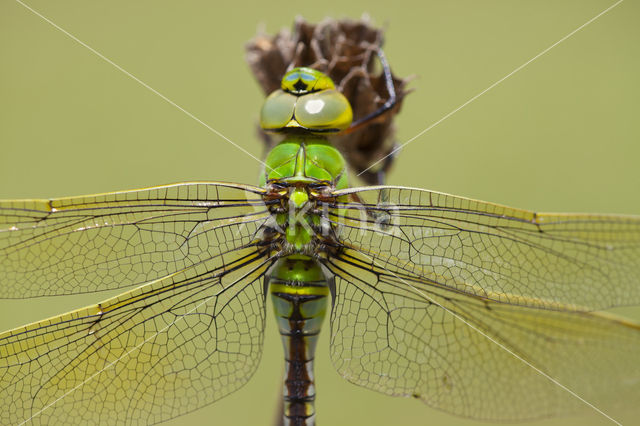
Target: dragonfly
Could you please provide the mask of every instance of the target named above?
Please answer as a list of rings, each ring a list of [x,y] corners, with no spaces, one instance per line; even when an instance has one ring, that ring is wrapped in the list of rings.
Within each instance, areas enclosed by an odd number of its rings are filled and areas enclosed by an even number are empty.
[[[585,402],[602,408],[640,396],[640,324],[599,311],[640,302],[640,216],[539,213],[422,189],[387,185],[349,187],[347,162],[326,136],[349,131],[353,118],[350,105],[327,75],[311,68],[295,68],[283,76],[280,88],[265,99],[260,126],[282,138],[269,152],[257,186],[218,182],[193,182],[93,195],[42,200],[0,201],[0,297],[12,299],[124,290],[121,294],[90,306],[0,333],[0,423],[5,424],[151,424],[163,422],[220,400],[243,386],[257,370],[264,341],[267,298],[271,299],[284,350],[283,425],[315,425],[314,357],[318,336],[328,315],[330,355],[337,372],[350,382],[387,395],[412,398],[452,414],[487,421],[512,421],[541,418],[585,409]]]

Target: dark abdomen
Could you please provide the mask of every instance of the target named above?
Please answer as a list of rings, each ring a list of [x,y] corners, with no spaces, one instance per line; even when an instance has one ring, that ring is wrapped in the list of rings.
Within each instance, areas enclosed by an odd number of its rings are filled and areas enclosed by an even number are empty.
[[[278,260],[271,272],[269,284],[275,313],[285,352],[285,372],[283,393],[284,411],[283,421],[285,426],[311,426],[315,424],[315,414],[314,403],[315,399],[314,362],[315,349],[321,326],[327,310],[329,290],[326,280],[319,265],[313,259],[303,256],[292,256]]]

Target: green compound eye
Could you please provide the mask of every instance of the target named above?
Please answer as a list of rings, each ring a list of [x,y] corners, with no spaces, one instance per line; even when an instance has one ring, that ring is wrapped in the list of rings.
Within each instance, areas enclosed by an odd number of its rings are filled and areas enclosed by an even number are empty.
[[[295,106],[295,117],[297,122],[302,126],[312,131],[329,132],[335,132],[347,129],[352,122],[353,116],[351,107],[347,99],[339,92],[335,90],[323,90],[323,91],[306,95],[299,98]]]
[[[324,90],[336,89],[332,80],[328,76],[321,72],[310,68],[300,67],[287,72],[282,79],[281,86],[283,91],[299,96]]]
[[[295,106],[298,98],[291,94],[280,90],[276,90],[267,97],[264,102],[261,110],[260,123],[261,127],[265,130],[278,131],[284,129],[287,125],[293,119]]]

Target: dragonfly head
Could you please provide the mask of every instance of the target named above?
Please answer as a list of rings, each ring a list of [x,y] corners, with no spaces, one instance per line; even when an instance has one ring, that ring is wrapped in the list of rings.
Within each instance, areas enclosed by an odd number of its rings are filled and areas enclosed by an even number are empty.
[[[275,91],[266,98],[261,111],[260,123],[262,128],[267,131],[282,133],[308,133],[325,134],[337,133],[348,128],[352,122],[353,114],[350,104],[344,95],[337,90],[331,78],[319,71],[304,67],[294,69],[285,74],[281,82],[281,89]]]

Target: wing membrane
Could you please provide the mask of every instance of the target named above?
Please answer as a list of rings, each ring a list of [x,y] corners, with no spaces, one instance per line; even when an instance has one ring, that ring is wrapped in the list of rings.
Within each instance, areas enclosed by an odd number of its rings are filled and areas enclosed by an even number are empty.
[[[397,187],[373,187],[340,191],[335,194],[344,198],[357,195],[359,201],[329,206],[329,213],[341,243],[370,256],[382,265],[397,268],[407,273],[419,276],[433,284],[456,291],[509,304],[569,310],[599,310],[617,306],[640,304],[640,216],[536,213],[429,191]]]
[[[20,298],[81,293],[113,289],[140,284],[163,277],[202,261],[213,255],[246,244],[256,237],[255,232],[269,215],[261,197],[263,190],[248,186],[218,183],[185,183],[138,190],[49,200],[0,201],[0,298]]]
[[[457,415],[488,421],[512,421],[536,419],[565,413],[589,410],[588,406],[568,390],[608,413],[614,414],[616,408],[635,407],[640,391],[640,370],[636,357],[640,350],[640,329],[638,325],[600,314],[576,311],[570,312],[511,305],[451,291],[445,287],[425,286],[418,277],[402,278],[357,252],[346,250],[342,255],[328,260],[329,269],[336,274],[336,295],[331,317],[331,359],[340,374],[353,383],[393,396],[414,397],[432,406]]]
[[[331,317],[331,351],[333,363],[346,380],[386,394],[415,397],[430,405],[458,415],[486,420],[518,420],[538,418],[589,408],[567,389],[599,408],[612,409],[618,404],[626,408],[634,406],[640,396],[640,366],[636,360],[640,349],[640,325],[592,311],[640,302],[640,217],[627,216],[572,214],[540,214],[423,190],[394,187],[372,187],[335,192],[341,202],[325,206],[340,248],[324,262],[336,276],[336,294]]]
[[[0,334],[0,406],[0,424],[15,424],[28,420],[36,424],[149,424],[161,422],[196,409],[219,399],[242,386],[256,370],[261,355],[265,314],[262,276],[272,262],[253,245],[228,251],[96,305]]]

